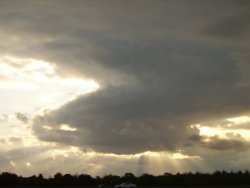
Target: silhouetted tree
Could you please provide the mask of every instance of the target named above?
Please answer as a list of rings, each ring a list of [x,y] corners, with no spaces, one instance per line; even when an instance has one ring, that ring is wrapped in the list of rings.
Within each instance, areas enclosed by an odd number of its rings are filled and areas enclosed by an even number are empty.
[[[120,184],[122,181],[120,176],[114,175],[106,175],[102,178],[102,182],[103,184],[112,185]]]
[[[98,181],[93,178],[89,175],[85,174],[82,174],[78,176],[78,184],[84,186],[90,186],[97,185],[98,183]]]
[[[122,178],[123,181],[128,182],[136,182],[136,178],[134,174],[132,173],[127,172],[127,174],[126,172]]]
[[[15,174],[7,172],[3,172],[0,176],[0,186],[48,186],[52,187],[63,186],[96,186],[99,184],[114,185],[119,184],[125,181],[130,181],[134,183],[138,184],[138,186],[202,186],[225,185],[250,185],[250,174],[248,170],[243,171],[232,172],[222,171],[216,171],[212,174],[206,173],[194,173],[189,172],[185,173],[178,173],[174,175],[170,173],[165,173],[159,176],[155,176],[150,174],[144,174],[138,177],[131,173],[126,173],[122,177],[115,175],[106,175],[102,177],[98,177],[94,178],[87,174],[75,175],[74,176],[69,174],[62,175],[61,173],[57,173],[52,177],[46,178],[45,179],[41,173],[37,176],[33,175],[34,176],[26,177],[18,176]]]

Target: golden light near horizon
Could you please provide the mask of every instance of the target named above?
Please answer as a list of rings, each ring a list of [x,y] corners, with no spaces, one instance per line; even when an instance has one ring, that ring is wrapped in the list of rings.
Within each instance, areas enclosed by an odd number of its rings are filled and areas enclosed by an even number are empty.
[[[186,155],[180,152],[176,152],[178,153],[173,153],[173,159],[192,159],[201,160],[201,157],[199,156],[192,156]]]
[[[162,174],[167,171],[166,170],[166,166],[169,170],[175,171],[184,172],[188,170],[188,166],[186,162],[188,161],[200,167],[201,168],[205,168],[203,167],[202,158],[199,156],[194,156],[188,155],[183,153],[183,151],[177,150],[176,152],[166,151],[146,151],[141,153],[131,154],[120,154],[104,153],[94,152],[94,151],[83,153],[82,152],[82,151],[78,149],[77,151],[83,154],[83,156],[93,158],[91,157],[104,158],[102,157],[110,159],[110,161],[116,161],[128,163],[130,161],[137,161],[138,164],[133,166],[132,170],[130,171],[138,173],[138,169],[142,160],[143,160],[144,166],[143,168],[149,173],[158,174],[158,175]],[[63,151],[67,153],[70,152],[70,148],[69,150],[65,150]],[[112,165],[116,165],[115,163]]]
[[[250,140],[250,123],[250,116],[246,115],[242,116],[240,116],[232,117],[221,120],[215,121],[212,123],[206,123],[190,125],[191,128],[195,128],[199,130],[199,134],[200,136],[211,137],[216,137],[214,136],[221,138],[228,139],[233,135],[241,137],[247,140]]]
[[[185,163],[185,159],[191,161],[200,165],[200,161],[199,161],[197,156],[189,156],[184,154],[180,151],[173,153],[165,151],[166,152],[159,152],[147,151],[142,153],[134,154],[126,154],[120,155],[116,154],[102,153],[92,151],[88,152],[85,152],[78,147],[74,146],[61,146],[57,144],[48,143],[44,143],[43,147],[48,148],[44,151],[42,150],[37,153],[35,159],[31,157],[26,158],[21,161],[11,160],[9,161],[9,165],[18,173],[22,168],[26,167],[31,169],[38,167],[41,162],[45,163],[41,169],[46,173],[46,166],[53,164],[53,161],[61,162],[70,160],[74,163],[73,165],[65,164],[64,168],[56,168],[63,172],[69,172],[64,169],[70,170],[74,170],[74,168],[83,164],[88,170],[87,172],[93,175],[97,175],[105,169],[105,164],[102,164],[98,159],[104,159],[104,161],[109,161],[109,164],[115,166],[120,164],[118,163],[139,163],[140,159],[145,159],[144,168],[150,173],[157,174],[159,175],[164,173],[166,169],[165,168],[166,166],[170,169],[182,172],[186,171],[188,169]],[[138,173],[137,169],[138,167],[137,165],[133,165],[133,168],[129,169],[134,173]],[[21,144],[18,148],[22,148]],[[36,145],[35,143],[33,147]]]

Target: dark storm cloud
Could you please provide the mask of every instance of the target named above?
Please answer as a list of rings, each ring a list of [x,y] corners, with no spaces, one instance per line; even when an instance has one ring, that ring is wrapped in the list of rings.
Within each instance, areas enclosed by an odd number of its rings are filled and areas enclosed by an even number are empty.
[[[212,36],[226,39],[233,40],[237,39],[237,40],[241,39],[246,40],[244,39],[249,38],[250,26],[249,20],[250,16],[250,7],[249,5],[242,9],[240,9],[237,13],[228,16],[223,19],[220,19],[216,22],[210,25],[210,26],[205,29],[204,33]]]
[[[106,54],[99,53],[97,59],[101,62],[104,69],[110,69],[116,72],[121,72],[133,77],[136,82],[132,83],[128,83],[118,86],[108,86],[101,89],[95,93],[88,96],[82,96],[75,101],[62,107],[58,110],[45,115],[42,121],[34,123],[34,129],[41,140],[62,142],[85,147],[89,147],[98,151],[106,152],[125,153],[131,153],[140,152],[148,150],[174,150],[179,147],[186,144],[190,135],[194,135],[193,130],[187,128],[188,125],[212,118],[225,117],[239,113],[247,112],[249,101],[248,97],[249,87],[238,87],[237,85],[240,79],[237,63],[228,57],[224,57],[228,53],[223,50],[218,53],[217,49],[213,49],[206,47],[199,47],[190,43],[191,49],[180,44],[170,45],[167,44],[158,46],[146,46],[141,49],[135,45],[117,41],[116,48],[111,47],[106,49]],[[70,133],[62,132],[59,128],[60,124],[68,124],[78,129],[78,131]],[[41,129],[42,125],[48,125],[53,125],[56,129],[52,131]]]
[[[55,64],[58,72],[65,76],[72,75],[96,80],[100,85],[99,90],[86,96],[82,96],[58,109],[50,111],[34,119],[33,124],[34,133],[42,140],[80,146],[84,149],[89,148],[102,152],[121,153],[136,153],[151,150],[175,150],[188,144],[192,139],[197,141],[198,130],[191,129],[187,127],[192,123],[231,116],[249,112],[249,85],[238,86],[242,79],[242,72],[241,67],[237,60],[233,58],[233,54],[242,50],[237,46],[227,48],[209,43],[206,37],[228,32],[223,24],[216,27],[218,20],[223,20],[229,15],[233,16],[243,8],[245,12],[244,5],[230,1],[194,1],[190,2],[182,1],[111,1],[107,3],[95,1],[84,2],[76,1],[61,1],[56,3],[48,1],[28,1],[22,2],[16,1],[12,3],[6,3],[0,14],[0,21],[4,27],[4,31],[0,33],[1,38],[5,38],[9,43],[0,45],[3,53],[46,60]],[[76,131],[66,131],[60,129],[61,124],[66,124],[77,129]],[[241,34],[240,30],[247,30],[243,22],[233,34]],[[226,26],[238,21],[237,15],[232,21],[224,21]],[[52,126],[51,131],[43,126]],[[197,33],[203,35],[196,38]],[[246,83],[249,77],[244,77]],[[10,48],[7,44],[14,46]],[[208,28],[204,33],[204,28]]]
[[[210,89],[215,86],[216,90],[206,90],[206,82],[203,87],[189,88],[179,86],[171,89],[159,83],[160,90],[149,85],[144,88],[136,89],[123,86],[119,87],[109,87],[88,96],[83,96],[55,111],[50,112],[41,118],[37,118],[34,122],[34,129],[40,139],[48,141],[56,141],[84,147],[89,147],[98,151],[121,153],[140,152],[148,150],[173,150],[183,145],[190,139],[190,135],[198,134],[194,130],[188,129],[187,125],[203,119],[219,116],[227,116],[233,114],[238,113],[238,110],[247,111],[248,107],[244,105],[248,101],[247,96],[242,104],[237,95],[233,96],[232,92],[237,93],[237,89],[219,89],[219,83],[211,84]],[[68,124],[78,129],[76,132],[64,132],[59,129],[61,124]],[[51,125],[55,130],[47,130],[42,128],[43,125]],[[206,91],[202,96],[199,96],[199,89]],[[225,97],[227,92],[231,92],[231,96]],[[216,98],[211,97],[214,93],[212,92],[216,92]],[[225,110],[234,106],[233,110]]]

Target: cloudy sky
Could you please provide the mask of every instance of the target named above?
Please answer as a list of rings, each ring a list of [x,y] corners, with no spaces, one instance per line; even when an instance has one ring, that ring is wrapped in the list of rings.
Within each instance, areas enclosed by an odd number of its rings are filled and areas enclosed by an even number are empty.
[[[139,176],[143,173],[161,174],[165,172],[173,173],[191,171],[210,172],[216,170],[242,170],[250,168],[250,21],[250,3],[246,0],[189,0],[157,0],[127,0],[87,1],[73,0],[11,0],[0,0],[0,162],[1,170],[26,175],[42,173],[46,175],[52,175],[57,172],[68,173],[87,173],[94,176],[112,173],[121,175],[129,171]]]

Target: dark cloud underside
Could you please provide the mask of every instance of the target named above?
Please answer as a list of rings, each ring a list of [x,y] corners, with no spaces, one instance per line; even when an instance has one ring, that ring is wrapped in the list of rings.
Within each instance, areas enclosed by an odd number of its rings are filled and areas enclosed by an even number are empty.
[[[184,147],[190,142],[190,138],[197,138],[198,130],[190,129],[189,124],[243,114],[249,112],[249,78],[242,68],[250,58],[245,55],[249,50],[249,44],[242,39],[248,37],[249,31],[248,16],[249,6],[242,1],[187,1],[110,1],[106,2],[94,1],[60,1],[56,2],[44,1],[26,1],[22,3],[16,1],[12,3],[4,3],[0,16],[0,22],[4,27],[4,31],[0,33],[1,38],[5,37],[9,43],[14,44],[14,48],[6,48],[6,44],[0,44],[1,52],[47,60],[55,64],[58,72],[65,76],[76,76],[96,80],[100,85],[100,89],[94,93],[82,96],[56,110],[48,111],[45,115],[36,117],[33,121],[33,131],[41,140],[79,146],[84,149],[90,148],[96,151],[115,153],[136,153],[150,150],[154,151],[173,150]],[[219,141],[208,147],[215,149],[242,145],[234,142]],[[60,129],[61,124],[66,124],[77,129],[76,131],[66,131]],[[43,125],[52,126],[51,130],[45,129]],[[17,40],[10,36],[17,36]],[[7,32],[11,34],[6,37]],[[25,47],[20,45],[26,43]]]

